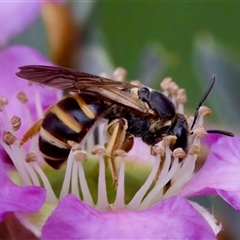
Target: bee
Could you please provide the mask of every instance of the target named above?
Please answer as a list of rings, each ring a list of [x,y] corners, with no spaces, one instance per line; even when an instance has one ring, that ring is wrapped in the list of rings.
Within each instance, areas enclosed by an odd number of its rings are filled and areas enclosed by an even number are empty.
[[[177,113],[174,105],[167,96],[153,89],[143,86],[137,86],[124,82],[114,81],[103,77],[77,71],[70,69],[58,67],[34,65],[19,67],[20,71],[16,75],[21,78],[43,85],[44,85],[75,93],[65,97],[47,110],[44,117],[37,122],[25,133],[21,145],[38,132],[39,132],[39,148],[42,153],[45,160],[51,167],[58,169],[67,160],[71,147],[69,144],[69,140],[80,143],[91,129],[98,119],[103,118],[108,120],[107,132],[109,136],[109,140],[107,146],[106,151],[109,156],[112,156],[115,150],[120,149],[128,151],[133,147],[134,137],[139,137],[148,145],[153,146],[161,141],[165,135],[175,135],[177,138],[176,143],[171,146],[172,149],[179,147],[187,151],[188,147],[188,137],[190,133],[187,121],[184,115]],[[216,79],[213,78],[209,87],[199,104],[196,110],[193,126],[197,118],[198,110],[207,97]]]

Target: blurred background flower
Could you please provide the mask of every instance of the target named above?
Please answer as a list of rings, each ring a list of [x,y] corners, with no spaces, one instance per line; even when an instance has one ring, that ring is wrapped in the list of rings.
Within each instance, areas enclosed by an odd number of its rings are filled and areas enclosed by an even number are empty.
[[[239,9],[240,3],[236,2],[157,2],[81,1],[71,1],[63,3],[46,1],[32,3],[0,2],[0,22],[5,23],[0,26],[0,48],[3,49],[14,44],[24,44],[35,48],[58,65],[76,68],[83,71],[98,74],[102,72],[111,73],[116,66],[124,66],[128,71],[130,80],[137,76],[143,83],[152,87],[159,88],[158,84],[163,77],[170,76],[180,85],[188,91],[188,100],[187,105],[189,113],[193,113],[213,73],[217,75],[217,81],[211,94],[206,103],[212,108],[213,114],[209,121],[209,126],[230,130],[239,135],[239,125],[240,113],[239,108],[240,60],[239,56],[240,48],[240,35],[238,31],[238,25],[240,21]],[[240,235],[239,225],[240,217],[239,213],[234,210],[216,196],[197,200],[212,212],[223,224],[224,231],[220,233],[219,238],[238,239]]]

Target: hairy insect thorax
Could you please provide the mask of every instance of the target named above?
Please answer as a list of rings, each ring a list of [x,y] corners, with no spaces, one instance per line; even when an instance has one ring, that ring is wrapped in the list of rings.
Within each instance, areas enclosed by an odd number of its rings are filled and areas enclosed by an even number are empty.
[[[160,118],[157,113],[154,117],[140,115],[126,109],[127,108],[116,106],[118,105],[112,105],[108,107],[106,107],[106,111],[104,115],[103,114],[104,118],[108,119],[108,122],[111,122],[116,119],[122,118],[126,119],[127,123],[127,129],[126,131],[131,134],[135,137],[138,137],[142,139],[142,141],[151,146],[152,146],[156,144],[161,141],[164,135],[169,127],[169,124],[172,122]],[[165,126],[163,125],[167,123],[169,123]]]

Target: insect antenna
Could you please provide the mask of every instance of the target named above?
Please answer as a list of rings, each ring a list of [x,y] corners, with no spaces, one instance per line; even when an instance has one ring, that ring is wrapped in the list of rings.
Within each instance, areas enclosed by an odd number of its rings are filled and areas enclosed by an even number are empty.
[[[195,111],[194,118],[193,122],[190,129],[191,130],[191,134],[193,133],[192,130],[196,122],[198,115],[199,108],[200,108],[208,96],[211,91],[214,84],[216,80],[216,75],[213,75],[211,78],[210,84],[208,88],[204,94],[197,107]],[[234,137],[234,134],[232,132],[221,130],[207,130],[207,133],[211,133],[209,134],[215,133],[224,135],[232,137]]]
[[[209,134],[215,133],[224,135],[232,137],[234,137],[234,134],[232,132],[221,130],[207,130],[207,133],[211,133]]]
[[[216,75],[214,75],[211,77],[211,81],[210,84],[208,88],[204,94],[197,107],[195,111],[194,118],[192,125],[190,129],[192,130],[196,122],[198,115],[199,108],[200,108],[208,96],[214,84],[216,79]]]

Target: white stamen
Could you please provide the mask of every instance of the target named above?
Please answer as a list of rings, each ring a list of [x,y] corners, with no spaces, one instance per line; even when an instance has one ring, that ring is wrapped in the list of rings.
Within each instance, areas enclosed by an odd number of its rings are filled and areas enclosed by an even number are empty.
[[[71,177],[71,193],[75,195],[79,200],[80,198],[79,192],[78,179],[78,163],[75,159],[75,161],[73,161],[73,165]]]
[[[99,124],[97,128],[98,130],[98,144],[102,146],[104,146],[104,145],[106,141],[106,134],[103,134],[106,132],[104,131],[106,127],[107,121],[103,120],[104,121],[99,122]]]
[[[184,160],[179,176],[179,177],[172,185],[167,191],[164,196],[164,200],[165,199],[177,193],[182,187],[190,178],[193,173],[195,166],[195,162],[197,157],[195,156],[187,156]]]
[[[165,155],[166,155],[161,172],[157,181],[154,187],[149,193],[143,201],[141,205],[141,209],[144,209],[151,205],[152,202],[156,195],[161,193],[161,189],[167,184],[170,179],[167,173],[168,173],[171,162],[171,149],[170,151],[169,147],[166,147]]]
[[[6,111],[5,106],[2,106],[1,113],[2,119],[0,123],[1,130],[2,132],[6,129],[9,129],[10,131],[11,127],[11,122],[9,120],[8,115]]]
[[[38,186],[40,187],[41,185],[37,176],[34,170],[30,164],[28,163],[24,163],[24,165],[28,172],[31,178],[32,182],[34,186]]]
[[[139,209],[143,198],[153,182],[156,176],[157,172],[158,171],[161,160],[161,156],[158,154],[155,158],[155,162],[153,168],[146,181],[145,182],[134,196],[130,203],[127,206],[128,209],[134,210]]]
[[[73,153],[71,150],[70,153],[68,157],[66,169],[65,175],[62,187],[59,198],[61,199],[66,196],[69,192],[69,191],[71,176],[73,162],[74,160]]]
[[[76,162],[78,163],[78,174],[80,182],[80,186],[83,196],[83,201],[87,203],[88,205],[93,206],[94,206],[94,203],[90,192],[88,186],[86,179],[85,174],[82,163],[81,161]]]
[[[124,199],[125,195],[124,183],[125,171],[125,164],[124,157],[120,156],[120,169],[118,175],[118,184],[117,189],[116,198],[113,205],[116,209],[123,210],[125,207],[125,203]]]
[[[184,104],[178,104],[177,108],[177,112],[181,114],[184,114]]]
[[[9,146],[6,144],[1,140],[0,142],[1,144],[4,148],[7,153],[10,157],[14,164],[19,174],[24,186],[31,186],[32,184],[32,183],[29,177],[28,172],[27,172],[25,167],[24,166],[24,162],[26,162],[22,159],[25,159],[20,157],[18,151],[17,153],[17,148],[19,148],[17,141],[10,146]]]
[[[38,89],[35,89],[35,95],[34,93],[35,99],[35,105],[37,113],[38,119],[41,119],[42,118],[44,114],[43,111],[44,113],[42,106],[41,96],[40,95]]]
[[[42,170],[39,166],[37,162],[31,162],[30,164],[32,165],[35,170],[39,175],[43,183],[43,185],[47,192],[46,201],[48,203],[53,204],[57,204],[58,202],[58,200],[48,180],[46,176]]]
[[[105,211],[106,210],[109,208],[109,204],[107,196],[106,185],[106,181],[105,176],[106,178],[105,171],[105,165],[102,153],[98,153],[99,167],[98,185],[98,197],[96,207],[97,209]]]

